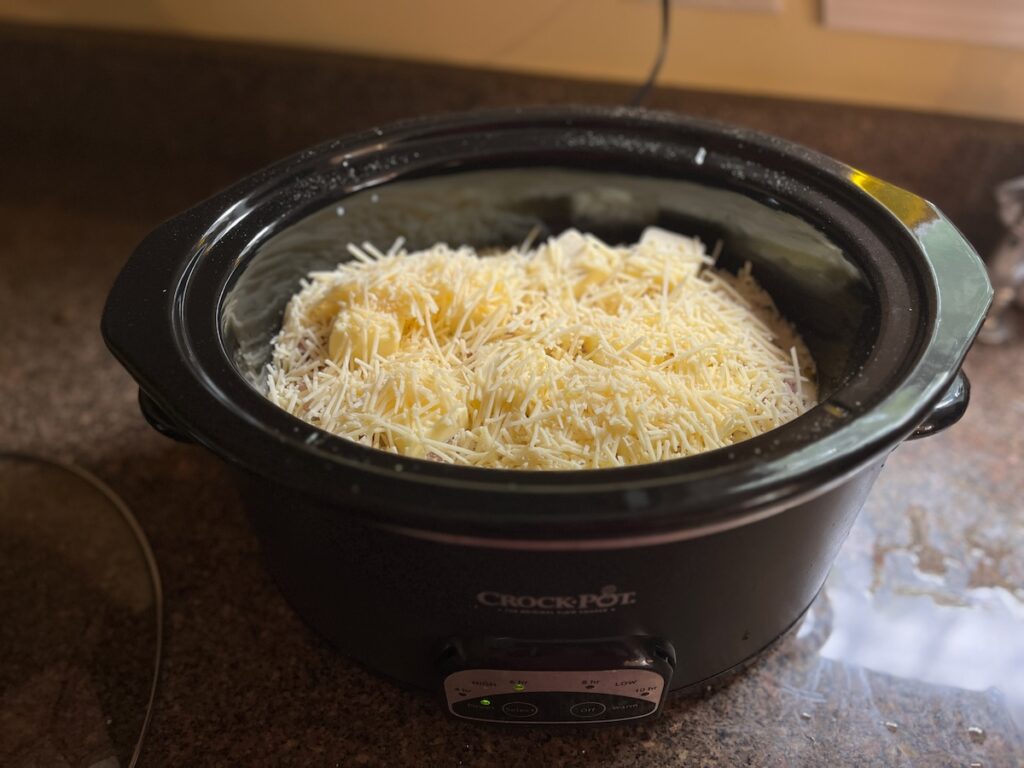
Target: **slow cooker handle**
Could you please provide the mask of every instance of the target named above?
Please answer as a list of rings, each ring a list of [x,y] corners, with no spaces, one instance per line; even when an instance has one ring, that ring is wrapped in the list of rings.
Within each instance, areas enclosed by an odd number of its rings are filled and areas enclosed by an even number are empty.
[[[963,370],[960,370],[953,382],[930,413],[911,435],[907,439],[916,439],[929,436],[944,430],[959,421],[966,411],[970,398],[970,382]]]
[[[140,388],[138,392],[138,399],[140,410],[142,414],[151,427],[164,436],[183,443],[194,443],[195,441],[187,432],[175,425],[158,404]]]

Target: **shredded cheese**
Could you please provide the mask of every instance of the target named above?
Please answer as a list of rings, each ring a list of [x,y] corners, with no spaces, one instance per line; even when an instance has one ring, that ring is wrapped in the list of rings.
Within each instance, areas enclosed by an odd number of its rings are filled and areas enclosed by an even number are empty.
[[[283,409],[325,430],[372,447],[404,455],[473,466],[518,469],[568,469],[613,467],[684,457],[751,438],[795,418],[816,402],[815,367],[807,348],[745,266],[737,275],[715,270],[700,241],[651,228],[631,247],[614,247],[572,229],[530,251],[514,250],[481,258],[472,248],[439,246],[409,254],[398,244],[385,254],[369,244],[348,247],[355,259],[332,271],[311,273],[287,307],[268,370],[268,397]]]

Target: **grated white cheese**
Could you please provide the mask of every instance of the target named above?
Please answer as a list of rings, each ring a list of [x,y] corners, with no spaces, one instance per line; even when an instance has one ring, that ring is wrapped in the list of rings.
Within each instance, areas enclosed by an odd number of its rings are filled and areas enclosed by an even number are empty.
[[[572,229],[532,250],[481,257],[471,248],[441,245],[409,254],[398,243],[385,254],[369,244],[348,247],[355,259],[329,272],[312,272],[287,307],[268,371],[268,397],[285,410],[329,432],[387,451],[465,465],[519,469],[564,469],[614,467],[677,458],[728,445],[761,434],[798,416],[816,402],[815,367],[806,346],[752,277],[749,264],[737,275],[715,270],[700,241],[652,228],[632,247],[614,247]]]

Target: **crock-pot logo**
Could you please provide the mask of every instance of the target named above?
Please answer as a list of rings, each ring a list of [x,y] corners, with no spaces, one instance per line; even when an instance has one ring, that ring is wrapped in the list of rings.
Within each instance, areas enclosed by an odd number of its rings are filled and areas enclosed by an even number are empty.
[[[615,585],[606,585],[599,592],[570,595],[520,595],[489,591],[482,591],[476,595],[477,604],[508,613],[553,614],[561,615],[570,614],[587,614],[611,612],[622,606],[634,605],[637,601],[637,593],[630,591],[618,591]]]

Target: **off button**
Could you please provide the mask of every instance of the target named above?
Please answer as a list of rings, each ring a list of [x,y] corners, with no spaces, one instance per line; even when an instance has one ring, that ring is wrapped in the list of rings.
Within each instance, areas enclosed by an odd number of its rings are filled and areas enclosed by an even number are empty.
[[[522,718],[526,718],[535,715],[538,711],[538,707],[531,703],[523,701],[513,701],[505,704],[501,708],[503,713],[509,717]]]
[[[606,709],[605,705],[599,702],[593,701],[585,701],[573,705],[569,710],[571,715],[578,718],[592,718],[597,717],[605,713]]]

